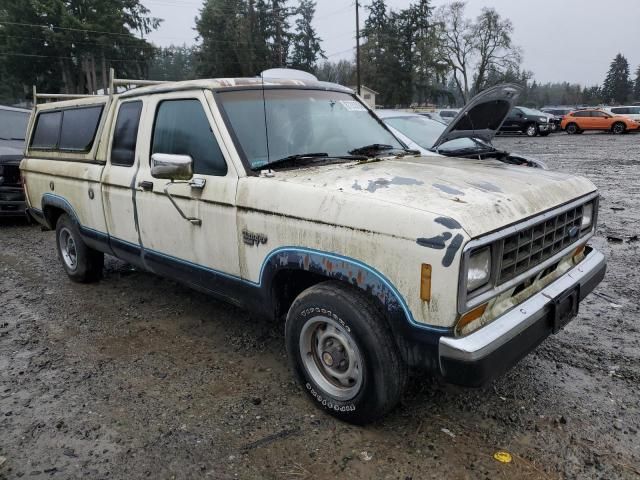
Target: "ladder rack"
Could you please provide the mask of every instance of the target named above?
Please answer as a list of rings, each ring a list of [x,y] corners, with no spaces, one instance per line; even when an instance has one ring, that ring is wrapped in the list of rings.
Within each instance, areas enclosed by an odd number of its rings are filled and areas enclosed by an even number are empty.
[[[38,100],[49,100],[54,101],[73,100],[87,98],[92,98],[98,96],[112,96],[117,93],[118,87],[124,87],[125,91],[132,87],[138,87],[156,85],[166,83],[166,81],[159,81],[115,78],[115,72],[113,68],[111,68],[109,74],[109,82],[108,91],[104,94],[58,94],[38,93],[34,84],[33,89],[33,107],[35,108],[38,104]]]

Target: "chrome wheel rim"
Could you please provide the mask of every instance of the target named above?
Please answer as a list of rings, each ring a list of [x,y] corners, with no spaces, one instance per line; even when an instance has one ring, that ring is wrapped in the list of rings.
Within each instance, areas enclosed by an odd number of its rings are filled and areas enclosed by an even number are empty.
[[[70,230],[66,228],[61,228],[59,235],[59,241],[62,258],[66,266],[71,270],[75,270],[77,267],[77,252],[76,245]]]
[[[310,319],[304,326],[300,335],[299,347],[302,362],[308,374],[318,386],[328,395],[339,401],[348,401],[357,395],[362,385],[363,379],[363,361],[359,350],[349,331],[342,325],[332,318],[321,316],[317,316]]]
[[[530,136],[535,136],[536,130],[537,129],[533,126],[529,126],[527,129],[527,135]]]

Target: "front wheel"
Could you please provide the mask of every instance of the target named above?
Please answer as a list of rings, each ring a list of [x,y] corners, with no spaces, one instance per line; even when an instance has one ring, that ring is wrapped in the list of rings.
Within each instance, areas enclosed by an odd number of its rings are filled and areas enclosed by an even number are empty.
[[[56,225],[56,242],[58,255],[65,270],[70,279],[76,282],[85,283],[93,282],[99,280],[102,275],[104,260],[104,254],[90,248],[85,244],[80,235],[78,225],[68,215],[64,214],[58,218]]]
[[[576,134],[580,132],[577,125],[575,123],[571,123],[566,126],[565,131],[570,135]]]
[[[352,423],[365,424],[383,416],[397,405],[406,385],[407,370],[385,319],[376,306],[365,294],[354,287],[337,282],[329,281],[312,286],[297,297],[288,313],[286,323],[286,345],[291,366],[304,389],[316,405],[339,419]]]
[[[621,134],[625,133],[626,129],[626,125],[624,123],[620,122],[616,122],[613,126],[612,128],[612,132],[615,134]]]
[[[534,137],[539,134],[538,129],[538,128],[536,124],[528,124],[525,130],[525,134],[529,137]]]

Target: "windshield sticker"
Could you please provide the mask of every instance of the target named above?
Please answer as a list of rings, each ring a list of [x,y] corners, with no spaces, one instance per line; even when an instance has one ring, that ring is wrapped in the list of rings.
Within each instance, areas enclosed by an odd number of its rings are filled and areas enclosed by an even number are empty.
[[[366,112],[366,108],[360,103],[356,101],[350,100],[352,101],[341,100],[340,102],[347,111],[349,111],[356,112],[354,111]]]

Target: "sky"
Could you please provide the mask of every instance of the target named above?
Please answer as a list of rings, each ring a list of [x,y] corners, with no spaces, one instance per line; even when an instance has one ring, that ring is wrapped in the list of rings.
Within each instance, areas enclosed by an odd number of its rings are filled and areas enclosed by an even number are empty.
[[[524,51],[523,68],[532,71],[537,82],[566,81],[583,85],[602,84],[612,60],[618,52],[628,57],[633,74],[640,64],[640,0],[538,0],[531,2],[520,0],[467,0],[468,17],[476,17],[483,7],[493,7],[504,17],[512,21],[514,28],[513,41]],[[315,27],[323,42],[322,46],[329,60],[350,59],[354,57],[355,37],[355,13],[354,0],[317,0]],[[153,16],[165,19],[162,26],[148,37],[157,45],[183,44],[192,45],[196,43],[195,20],[202,5],[201,0],[142,0]],[[387,4],[394,9],[407,8],[411,0],[387,0]],[[371,0],[361,0],[361,26],[367,14],[366,7]],[[451,2],[444,0],[433,0],[434,7]]]

